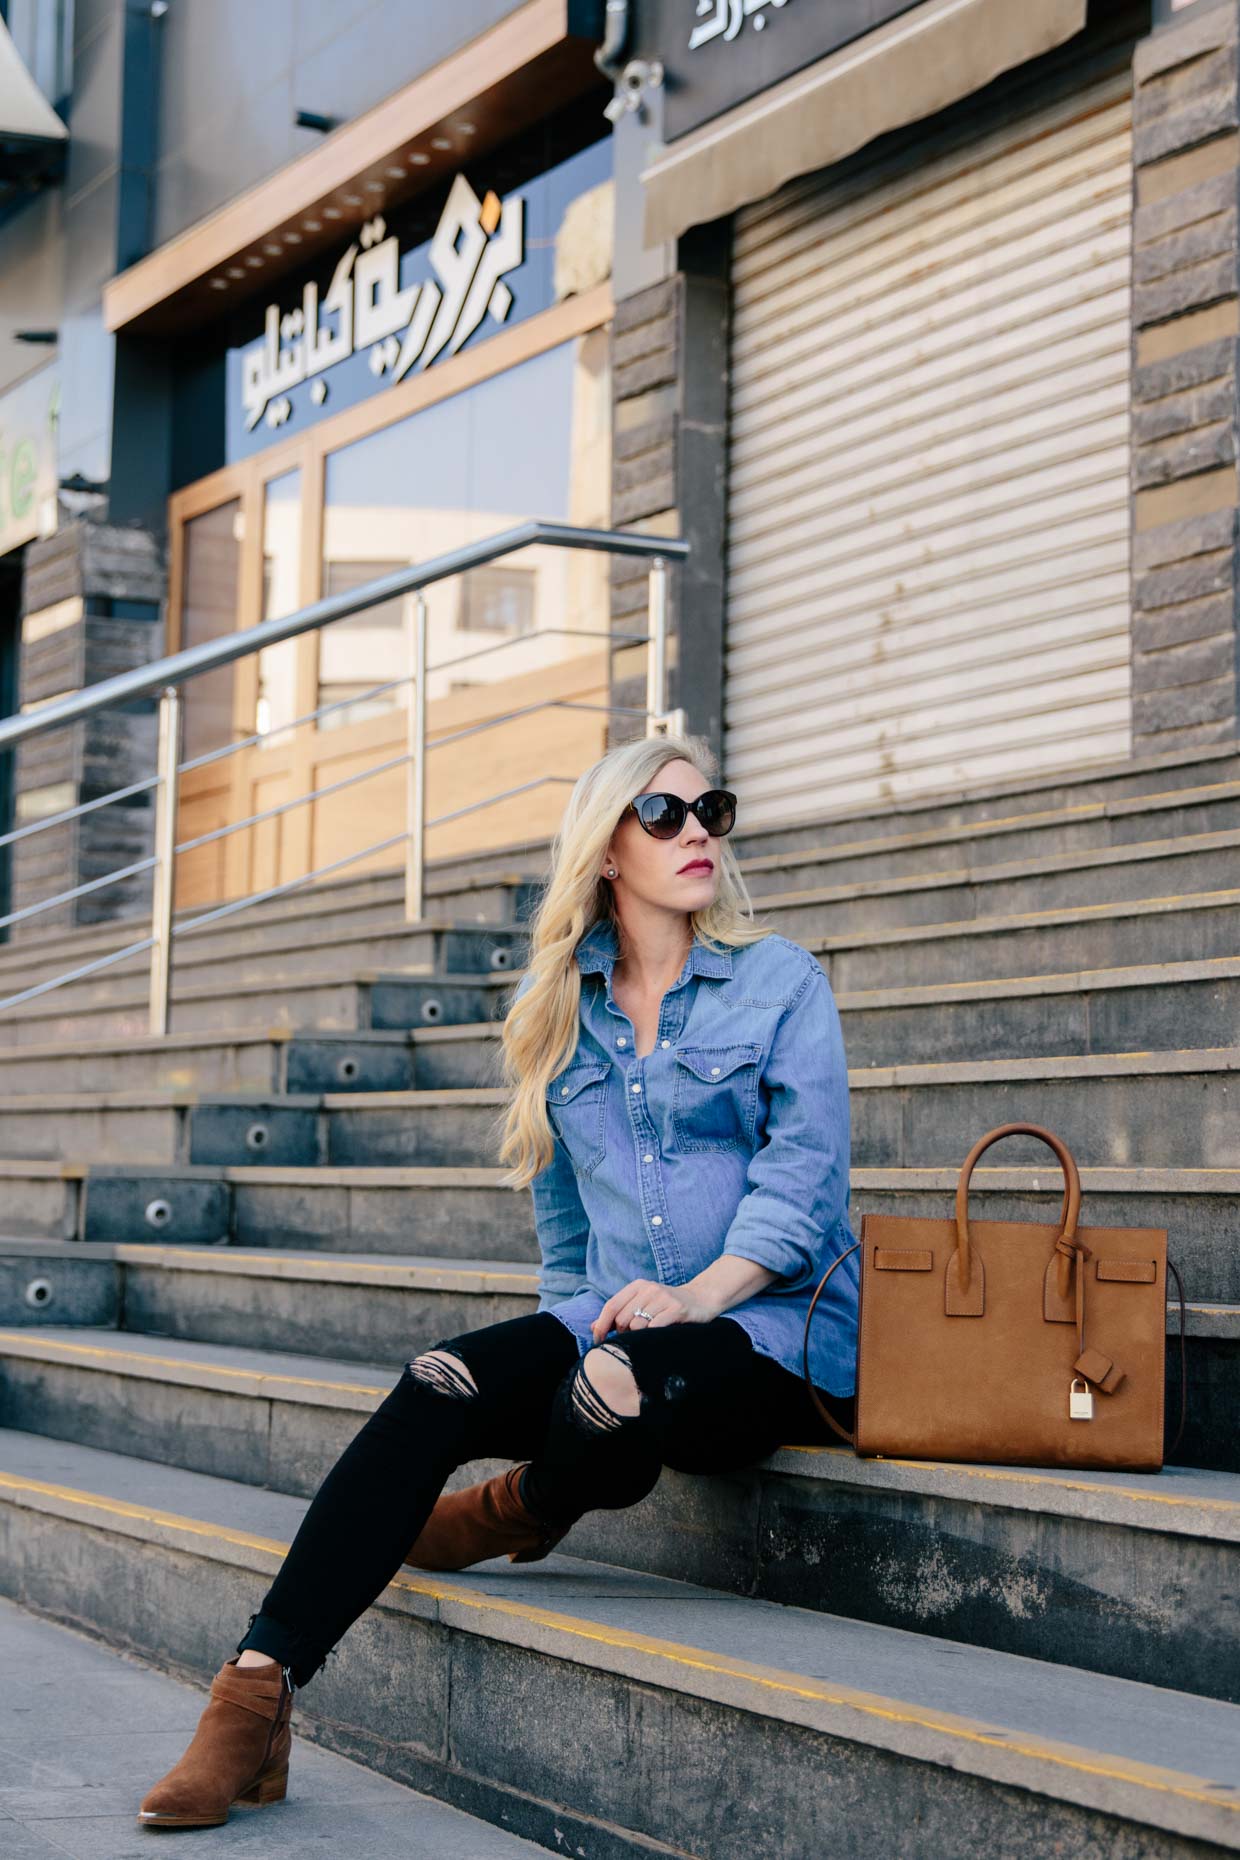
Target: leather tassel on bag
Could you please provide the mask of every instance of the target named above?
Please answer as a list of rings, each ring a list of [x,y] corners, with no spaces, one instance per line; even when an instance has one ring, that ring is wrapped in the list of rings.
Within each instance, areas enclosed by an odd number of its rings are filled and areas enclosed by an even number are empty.
[[[1180,1417],[1168,1455],[1180,1444],[1186,1409],[1184,1296],[1179,1273],[1167,1256],[1167,1229],[1078,1227],[1081,1191],[1078,1167],[1064,1142],[1036,1123],[1010,1123],[993,1129],[973,1146],[959,1173],[954,1219],[865,1214],[859,1240],[828,1267],[814,1294],[806,1320],[803,1367],[812,1400],[829,1426],[861,1456],[1130,1470],[1160,1470],[1164,1461],[1166,1273],[1175,1276],[1180,1310]],[[1066,1183],[1058,1224],[968,1220],[968,1189],[973,1168],[988,1146],[1013,1133],[1044,1140],[1059,1159]],[[861,1249],[855,1432],[849,1435],[820,1402],[807,1370],[810,1327],[819,1296],[836,1266]]]

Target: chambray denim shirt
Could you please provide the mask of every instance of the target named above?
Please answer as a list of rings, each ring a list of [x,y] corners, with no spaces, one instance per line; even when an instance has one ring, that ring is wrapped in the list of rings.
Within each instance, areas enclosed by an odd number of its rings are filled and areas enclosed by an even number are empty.
[[[679,1287],[724,1253],[754,1260],[781,1276],[725,1312],[746,1329],[755,1347],[801,1377],[804,1328],[811,1296],[829,1264],[855,1242],[849,1221],[850,1114],[846,1063],[839,1015],[827,975],[811,952],[778,933],[722,954],[695,940],[677,979],[662,998],[654,1049],[638,1058],[633,1024],[611,994],[618,947],[611,922],[600,920],[577,943],[575,956],[582,973],[579,1034],[576,1053],[546,1088],[548,1119],[555,1133],[554,1158],[530,1183],[541,1257],[538,1310],[550,1310],[575,1334],[582,1355],[595,1343],[589,1327],[611,1295],[638,1277]],[[855,1252],[831,1276],[814,1312],[808,1363],[813,1384],[839,1396],[855,1392],[860,1254]]]

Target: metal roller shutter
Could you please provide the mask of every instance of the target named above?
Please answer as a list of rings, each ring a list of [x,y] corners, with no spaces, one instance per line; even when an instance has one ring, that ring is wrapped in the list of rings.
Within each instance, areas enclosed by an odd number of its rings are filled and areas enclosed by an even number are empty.
[[[839,175],[803,179],[737,217],[733,265],[732,411],[724,752],[728,779],[743,789],[750,823],[1130,754],[1129,509],[1130,77],[1126,63],[1024,113],[998,112]]]

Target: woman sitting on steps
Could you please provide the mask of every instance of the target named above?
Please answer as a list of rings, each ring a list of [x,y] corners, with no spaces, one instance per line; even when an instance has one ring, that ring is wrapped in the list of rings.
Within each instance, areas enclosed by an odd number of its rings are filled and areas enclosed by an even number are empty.
[[[541,1259],[538,1311],[446,1338],[414,1358],[323,1480],[256,1615],[212,1683],[211,1696],[185,1755],[144,1797],[137,1820],[147,1826],[218,1825],[234,1802],[276,1801],[286,1794],[292,1699],[404,1564],[453,1571],[505,1552],[514,1563],[542,1559],[586,1511],[633,1506],[654,1488],[664,1465],[689,1474],[743,1469],[787,1443],[835,1442],[811,1401],[800,1370],[808,1303],[827,1265],[854,1242],[848,1223],[850,1108],[840,1020],[826,973],[801,945],[757,925],[728,835],[735,822],[735,796],[714,785],[714,760],[703,738],[654,736],[613,748],[576,781],[552,847],[552,874],[531,927],[529,963],[502,1028],[503,1075],[512,1092],[501,1122],[499,1160],[514,1164],[510,1186],[531,1187]],[[832,1276],[815,1312],[809,1370],[821,1398],[847,1430],[853,1428],[859,1271],[856,1253]],[[512,1459],[509,1470],[459,1492],[443,1492],[455,1468],[484,1456]]]

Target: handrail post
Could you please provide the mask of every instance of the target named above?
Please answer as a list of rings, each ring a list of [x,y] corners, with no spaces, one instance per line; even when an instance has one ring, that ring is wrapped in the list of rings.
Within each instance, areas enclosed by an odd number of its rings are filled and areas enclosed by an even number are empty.
[[[649,574],[647,680],[646,706],[647,714],[646,735],[684,734],[686,726],[684,710],[668,711],[668,668],[667,664],[668,632],[668,561],[662,555],[652,558]]]
[[[168,1033],[172,955],[172,927],[174,900],[174,869],[179,789],[182,705],[179,687],[169,685],[161,691],[158,724],[158,784],[156,788],[155,851],[152,892],[152,944],[149,1003],[149,1029],[152,1036],[164,1036]]]
[[[415,597],[407,630],[410,680],[407,705],[407,776],[405,894],[405,920],[411,924],[424,916],[424,874],[426,799],[426,680],[428,613],[425,594],[419,590]]]

